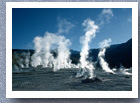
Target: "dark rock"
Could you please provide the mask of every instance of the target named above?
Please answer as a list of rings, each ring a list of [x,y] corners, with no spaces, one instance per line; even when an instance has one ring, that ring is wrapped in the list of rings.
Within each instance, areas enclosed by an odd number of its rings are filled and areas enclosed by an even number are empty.
[[[108,74],[115,74],[113,73],[109,72],[111,73]]]
[[[131,78],[129,76],[125,76],[125,78]]]
[[[89,79],[89,78],[82,80],[82,83],[90,83],[101,82],[102,80],[96,77],[95,78]]]

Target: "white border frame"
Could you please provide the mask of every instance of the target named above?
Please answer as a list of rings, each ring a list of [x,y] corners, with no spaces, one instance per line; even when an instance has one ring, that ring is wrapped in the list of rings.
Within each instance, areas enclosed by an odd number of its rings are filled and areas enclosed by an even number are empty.
[[[138,2],[6,2],[6,98],[138,98]],[[12,91],[12,8],[132,8],[132,69],[132,91]]]

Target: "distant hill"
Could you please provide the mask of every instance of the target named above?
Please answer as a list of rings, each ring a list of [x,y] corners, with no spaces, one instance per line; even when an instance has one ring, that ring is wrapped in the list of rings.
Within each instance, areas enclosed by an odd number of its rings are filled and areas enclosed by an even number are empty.
[[[116,67],[120,67],[120,65],[124,65],[123,66],[128,68],[131,67],[132,67],[132,39],[128,40],[127,42],[120,44],[111,45],[106,51],[105,56],[106,61],[108,62],[110,67],[112,68],[116,66]],[[89,56],[94,58],[91,60],[95,61],[97,60],[98,52],[99,54],[99,49],[91,49],[90,52]]]
[[[129,40],[125,43],[120,44],[116,45],[113,45],[109,48],[107,50],[105,58],[106,58],[107,62],[109,62],[109,65],[110,67],[117,66],[117,67],[121,65],[120,64],[128,68],[131,67],[132,67],[132,39]]]
[[[109,65],[111,68],[116,67],[120,67],[120,65],[124,65],[123,66],[128,68],[131,67],[132,67],[132,39],[131,39],[126,42],[125,43],[112,45],[108,48],[107,49],[105,55],[105,59],[109,64]],[[79,51],[71,50],[70,49],[71,54],[70,59],[73,61],[71,62],[75,64],[79,63],[80,53]],[[98,61],[98,57],[99,49],[90,49],[89,52],[89,59],[94,62],[97,61]],[[30,52],[30,57],[34,52],[34,50],[26,50],[16,49],[11,50],[13,51],[13,57],[12,55],[13,61],[14,64],[15,62],[14,63],[15,58],[14,60],[15,55],[14,57],[14,52],[18,53],[16,54],[20,54],[24,52],[26,52],[24,53]],[[57,55],[56,52],[56,50],[55,50],[51,52],[55,55]]]

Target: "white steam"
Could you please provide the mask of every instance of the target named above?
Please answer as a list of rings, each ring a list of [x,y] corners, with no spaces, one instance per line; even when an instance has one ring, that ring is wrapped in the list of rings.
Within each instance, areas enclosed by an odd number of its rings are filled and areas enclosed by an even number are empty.
[[[25,52],[17,53],[19,52],[14,52],[13,55],[12,60],[13,58],[12,64],[14,68],[14,69],[23,68],[28,68],[30,65],[30,52]]]
[[[69,31],[76,25],[73,24],[69,21],[65,19],[63,19],[59,17],[58,18],[58,30],[57,34],[59,34],[66,33],[64,34],[69,33]]]
[[[34,41],[33,41],[35,45],[34,47],[35,49],[35,53],[33,55],[31,59],[31,65],[35,67],[37,67],[39,64],[40,66],[42,61],[40,53],[41,51],[42,45],[41,44],[42,38],[40,37],[35,37]]]
[[[54,61],[55,65],[54,63],[54,69],[55,71],[60,69],[61,68],[71,68],[71,67],[70,52],[68,48],[69,45],[70,47],[71,43],[69,39],[65,39],[65,37],[63,36],[59,36],[59,40],[57,36],[58,42],[55,43],[58,43],[58,55],[56,59]]]
[[[109,20],[114,16],[113,11],[112,9],[103,9],[99,16],[99,19],[100,23],[99,24],[100,26],[107,22],[107,23],[111,21]]]
[[[114,70],[113,72],[108,65],[108,64],[105,60],[104,58],[106,50],[106,48],[110,47],[109,46],[109,44],[111,41],[110,37],[109,39],[107,39],[99,43],[101,49],[100,50],[98,55],[99,61],[100,64],[102,68],[105,72],[112,73],[114,74]]]
[[[121,65],[120,67],[116,69],[117,68],[113,68],[113,71],[117,73],[116,74],[128,75],[132,75],[132,67],[130,68],[125,68],[125,67]]]
[[[132,68],[127,68],[129,69],[125,68],[120,68],[120,74],[127,75],[131,75],[133,74],[129,72],[132,71]]]
[[[51,33],[49,33],[47,32],[44,37],[35,37],[34,41],[35,47],[35,52],[32,57],[32,61],[31,63],[33,67],[36,67],[40,65],[44,67],[53,67],[55,72],[61,68],[69,68],[71,67],[70,52],[68,48],[71,44],[70,40],[65,38],[66,37],[58,35]],[[57,47],[57,53],[56,58],[52,52],[54,52],[54,49],[56,45]]]
[[[80,59],[80,66],[82,70],[81,76],[82,75],[86,72],[88,72],[88,74],[89,78],[93,78],[94,77],[93,72],[94,74],[94,69],[95,69],[92,63],[88,61],[89,49],[89,43],[91,40],[91,39],[95,37],[96,32],[98,28],[97,24],[96,26],[94,22],[95,21],[89,20],[91,19],[86,19],[83,23],[82,25],[85,27],[86,27],[85,30],[86,31],[85,36],[82,37],[83,39],[81,43],[82,43],[82,49],[80,55],[81,56]]]

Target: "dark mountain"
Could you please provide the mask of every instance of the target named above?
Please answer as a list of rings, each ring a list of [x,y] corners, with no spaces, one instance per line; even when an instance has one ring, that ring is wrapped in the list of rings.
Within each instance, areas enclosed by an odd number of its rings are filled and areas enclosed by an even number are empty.
[[[19,53],[20,54],[24,52],[25,53],[31,52],[29,53],[33,54],[34,52],[34,50],[28,49],[30,50],[24,49],[12,49],[12,53]]]
[[[132,39],[129,40],[125,43],[120,44],[116,45],[112,45],[111,47],[107,49],[105,59],[106,57],[107,62],[108,62],[110,67],[114,67],[115,66],[119,67],[120,65],[124,65],[123,66],[128,68],[131,67],[132,67]]]
[[[116,66],[116,67],[120,67],[120,65],[124,65],[123,66],[128,68],[131,67],[132,67],[132,39],[131,39],[126,42],[125,43],[112,45],[108,48],[107,49],[105,54],[105,58],[107,62],[108,62],[110,67],[112,68]],[[90,52],[89,57],[93,57],[92,60],[93,61],[97,61],[98,53],[99,53],[99,49],[91,49]]]
[[[80,51],[70,50],[71,54],[70,58],[72,61],[72,63],[77,64],[79,63],[80,56],[80,52],[78,52]]]
[[[126,42],[125,43],[112,45],[108,48],[107,49],[105,55],[105,59],[109,64],[109,65],[111,68],[116,67],[120,67],[120,65],[124,65],[123,66],[128,68],[131,67],[132,67],[132,39],[131,39]],[[71,50],[70,49],[71,54],[70,59],[73,61],[71,62],[75,64],[79,63],[80,53],[79,51]],[[90,60],[96,62],[94,61],[98,61],[98,57],[99,49],[90,49],[89,54],[89,58]],[[26,53],[30,52],[30,57],[34,52],[34,50],[26,50],[16,49],[11,50],[13,51],[13,57],[14,59],[14,54],[16,51],[16,54],[22,54],[23,52]],[[54,55],[54,56],[56,55],[57,57],[56,49],[55,51],[51,51]]]

